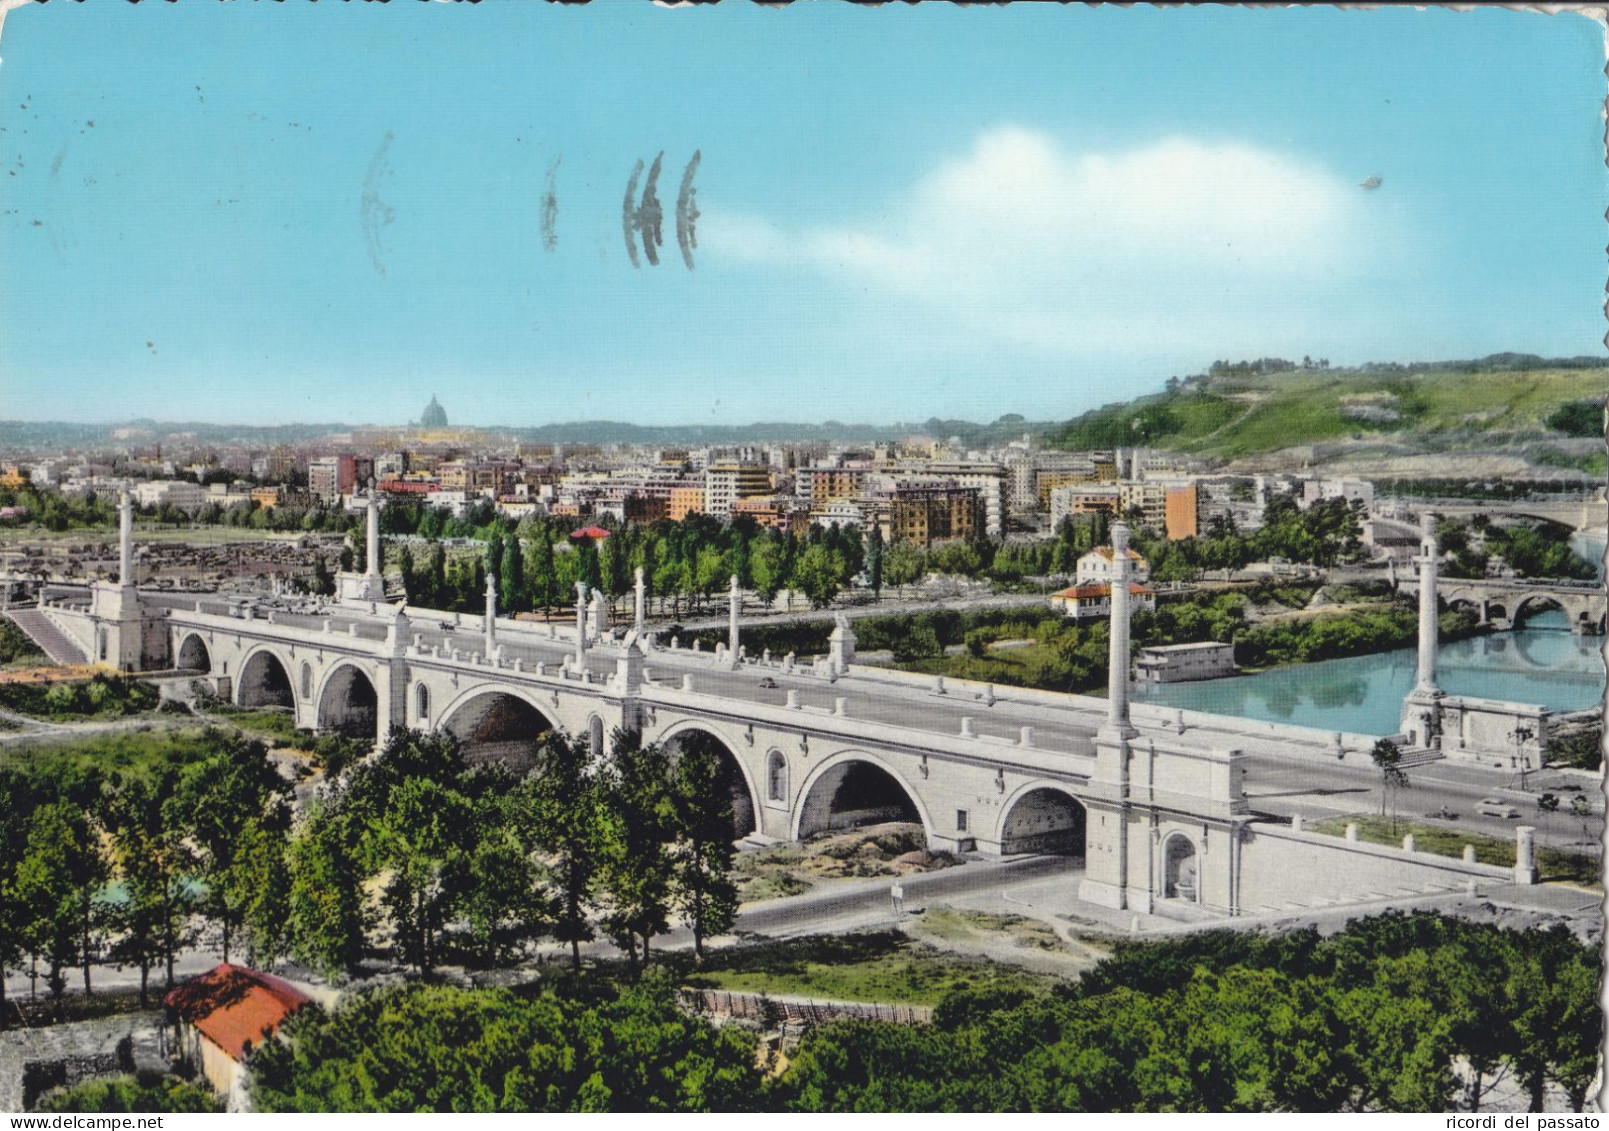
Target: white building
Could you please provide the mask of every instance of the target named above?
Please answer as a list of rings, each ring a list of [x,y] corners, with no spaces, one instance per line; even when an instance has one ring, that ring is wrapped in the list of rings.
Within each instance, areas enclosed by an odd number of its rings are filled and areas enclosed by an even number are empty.
[[[1236,674],[1238,670],[1234,660],[1234,647],[1232,643],[1210,641],[1195,643],[1142,647],[1136,662],[1136,673],[1139,682],[1164,683],[1212,679]]]
[[[142,507],[156,507],[167,505],[186,511],[196,511],[208,502],[208,491],[197,483],[179,480],[157,480],[135,483],[132,487],[131,492],[136,503]]]
[[[1080,557],[1076,564],[1076,580],[1081,585],[1087,583],[1109,583],[1117,576],[1112,548],[1108,546],[1097,547]],[[1149,580],[1149,566],[1147,560],[1131,548],[1126,551],[1129,562],[1129,578],[1131,582],[1143,584]]]

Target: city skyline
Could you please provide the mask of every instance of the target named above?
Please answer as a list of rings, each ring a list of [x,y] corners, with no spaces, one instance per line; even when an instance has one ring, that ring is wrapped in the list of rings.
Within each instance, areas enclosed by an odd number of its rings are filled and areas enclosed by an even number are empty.
[[[1586,18],[1528,13],[970,10],[867,11],[818,5],[667,12],[650,6],[143,6],[91,3],[12,11],[0,47],[0,185],[0,415],[17,420],[403,423],[435,392],[458,426],[613,420],[660,426],[837,420],[874,425],[939,418],[1057,420],[1151,391],[1220,357],[1325,356],[1336,364],[1476,356],[1508,350],[1572,357],[1602,350],[1601,31]],[[621,232],[621,200],[635,164],[663,151],[661,264],[631,266]],[[688,272],[676,243],[677,189],[696,151],[697,246]],[[893,22],[903,38],[897,56],[882,46]]]

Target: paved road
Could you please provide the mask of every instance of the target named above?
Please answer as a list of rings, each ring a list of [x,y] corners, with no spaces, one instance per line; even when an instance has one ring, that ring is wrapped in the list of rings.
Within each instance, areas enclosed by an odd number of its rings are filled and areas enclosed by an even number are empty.
[[[862,882],[836,884],[805,894],[747,906],[739,917],[736,930],[783,938],[873,921],[897,922],[891,903],[892,878],[879,878]],[[1030,857],[999,863],[973,861],[959,867],[904,877],[898,881],[904,890],[907,911],[917,910],[928,900],[978,892],[1005,892],[1019,885],[1038,884],[1051,877],[1067,877],[1068,884],[1076,886],[1076,876],[1082,873],[1082,862],[1065,857]]]

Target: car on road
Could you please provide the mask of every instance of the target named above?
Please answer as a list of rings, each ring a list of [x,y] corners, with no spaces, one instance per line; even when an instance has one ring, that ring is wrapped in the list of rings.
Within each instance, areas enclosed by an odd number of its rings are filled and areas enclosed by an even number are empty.
[[[768,676],[762,678],[759,682],[759,687],[767,689],[776,689],[778,685],[774,678]]]
[[[1477,803],[1475,807],[1477,812],[1482,815],[1510,819],[1520,817],[1520,812],[1516,806],[1497,798],[1484,798]]]

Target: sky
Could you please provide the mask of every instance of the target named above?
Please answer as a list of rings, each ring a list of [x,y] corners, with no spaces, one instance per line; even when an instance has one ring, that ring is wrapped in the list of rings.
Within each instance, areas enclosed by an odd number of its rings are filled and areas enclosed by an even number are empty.
[[[806,0],[782,10],[746,5],[666,9],[641,0],[342,3],[304,0],[55,0],[10,11],[0,38],[0,419],[408,423],[435,393],[455,423],[517,426],[599,418],[654,424],[1027,418],[1050,421],[1152,391],[1219,358],[1309,355],[1339,363],[1472,357],[1510,350],[1557,356],[1604,353],[1604,30],[1582,16],[1500,12],[889,6],[873,9]],[[621,213],[633,167],[663,152],[660,264],[628,257]],[[689,270],[676,243],[677,194],[695,152],[696,245]]]

